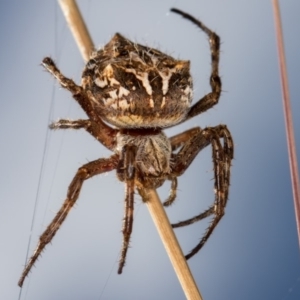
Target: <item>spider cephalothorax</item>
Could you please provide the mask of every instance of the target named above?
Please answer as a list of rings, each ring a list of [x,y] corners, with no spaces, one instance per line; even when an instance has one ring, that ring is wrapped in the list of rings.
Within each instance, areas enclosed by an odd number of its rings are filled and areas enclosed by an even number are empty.
[[[170,196],[164,203],[166,207],[176,199],[177,177],[183,174],[200,151],[211,144],[214,169],[214,182],[215,200],[208,209],[192,218],[172,225],[175,228],[191,224],[212,215],[212,221],[199,243],[186,256],[187,260],[201,249],[224,214],[224,210],[227,203],[230,180],[230,169],[233,156],[233,142],[230,133],[225,125],[203,128],[196,127],[169,138],[161,130],[185,121],[209,109],[218,102],[221,91],[221,82],[218,71],[220,41],[218,36],[199,21],[187,14],[176,9],[171,10],[176,13],[193,22],[209,36],[212,69],[210,78],[211,92],[190,106],[192,99],[192,81],[189,70],[189,61],[177,60],[157,50],[134,43],[117,33],[106,46],[92,55],[83,72],[81,86],[76,85],[72,80],[65,77],[58,69],[51,58],[44,58],[43,65],[60,83],[64,88],[68,89],[87,115],[88,119],[72,120],[60,120],[50,125],[51,129],[78,129],[83,128],[114,153],[110,158],[102,158],[88,163],[79,168],[69,187],[66,200],[57,214],[40,238],[37,248],[25,267],[19,282],[20,286],[45,247],[53,238],[78,198],[83,182],[93,176],[116,169],[118,179],[126,184],[125,215],[123,223],[123,244],[118,273],[121,273],[124,266],[133,224],[134,194],[135,189],[145,197],[147,188],[158,188],[168,179],[172,182]]]

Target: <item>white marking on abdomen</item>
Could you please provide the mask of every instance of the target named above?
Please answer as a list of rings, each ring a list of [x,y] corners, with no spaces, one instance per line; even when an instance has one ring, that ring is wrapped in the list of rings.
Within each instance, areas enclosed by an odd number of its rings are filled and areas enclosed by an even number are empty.
[[[161,108],[163,108],[165,105],[165,97],[162,98]]]
[[[120,85],[119,90],[118,96],[120,99],[123,95],[128,96],[130,92],[130,91],[121,86]]]
[[[97,77],[95,81],[94,81],[96,85],[97,85],[101,88],[103,88],[108,84],[107,79],[108,78],[104,77],[104,80],[102,80],[98,78]]]
[[[133,73],[136,77],[136,78],[142,82],[142,84],[146,91],[148,95],[152,96],[152,88],[149,81],[148,77],[148,73],[144,72],[141,72],[141,75],[138,75],[135,69],[126,69],[126,72],[129,73]]]
[[[167,95],[166,94],[168,91],[169,85],[169,81],[172,75],[172,74],[176,72],[176,69],[174,68],[172,69],[168,69],[167,72],[160,72],[159,70],[159,75],[161,76],[162,80],[162,89],[163,95]]]
[[[108,93],[113,100],[114,98],[114,100],[118,99],[117,92],[118,91],[114,90],[109,92]]]
[[[152,98],[149,99],[149,104],[152,109],[154,106],[154,102]]]

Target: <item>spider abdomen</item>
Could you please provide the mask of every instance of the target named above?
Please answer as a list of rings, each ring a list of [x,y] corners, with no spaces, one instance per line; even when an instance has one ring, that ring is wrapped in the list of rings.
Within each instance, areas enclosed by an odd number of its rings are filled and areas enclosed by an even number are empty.
[[[90,95],[95,109],[103,119],[116,126],[123,128],[140,128],[167,127],[177,124],[185,118],[192,99],[192,79],[190,73],[190,65],[189,61],[177,60],[157,50],[134,43],[121,36],[120,34],[116,34],[104,48],[96,52],[87,64],[82,77],[82,84],[84,88]]]

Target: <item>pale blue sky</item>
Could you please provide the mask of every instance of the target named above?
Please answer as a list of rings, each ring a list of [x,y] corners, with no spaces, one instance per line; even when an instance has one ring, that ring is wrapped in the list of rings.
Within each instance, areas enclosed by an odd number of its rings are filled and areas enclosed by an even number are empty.
[[[226,214],[202,251],[188,262],[205,300],[213,299],[234,300],[266,299],[291,300],[300,299],[300,263],[287,154],[271,1],[251,0],[185,0],[146,1],[138,0],[111,1],[78,1],[96,46],[106,44],[116,31],[131,39],[155,47],[176,57],[191,60],[195,91],[195,101],[209,91],[210,54],[206,36],[193,25],[175,14],[168,14],[169,8],[177,7],[195,16],[220,35],[222,42],[220,69],[224,93],[216,107],[184,124],[166,131],[169,136],[194,126],[214,126],[222,123],[227,124],[234,138],[236,152],[232,170],[232,184]],[[24,264],[35,200],[39,180],[51,101],[54,107],[51,119],[84,117],[84,114],[68,93],[60,88],[39,64],[45,56],[51,56],[65,75],[79,82],[84,64],[56,1],[4,1],[0,2],[0,36],[1,40],[0,71],[1,92],[0,129],[1,152],[0,161],[0,235],[2,239],[0,261],[0,299],[18,299],[19,291],[17,283]],[[122,239],[121,231],[124,193],[123,186],[112,172],[86,181],[77,204],[25,282],[21,299],[96,299],[184,299],[183,293],[146,208],[137,195],[134,227],[126,266],[122,275],[117,275],[118,258]],[[78,167],[89,161],[111,154],[84,131],[49,132],[35,223],[30,248],[32,254],[40,234],[62,204],[68,186]],[[171,221],[175,222],[192,216],[208,207],[213,199],[211,150],[207,149],[200,154],[186,173],[180,178],[177,203],[167,210]],[[281,1],[283,25],[298,156],[300,158],[300,87],[299,83],[300,65],[299,53],[300,1]],[[176,231],[184,252],[189,251],[199,240],[208,223],[204,222]],[[169,187],[168,182],[159,191],[162,199],[166,198]]]

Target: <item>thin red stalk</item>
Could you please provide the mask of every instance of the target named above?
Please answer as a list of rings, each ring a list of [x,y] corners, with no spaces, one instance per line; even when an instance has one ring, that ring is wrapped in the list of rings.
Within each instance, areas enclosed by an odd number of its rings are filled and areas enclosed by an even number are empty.
[[[284,113],[286,130],[289,160],[291,175],[292,187],[294,202],[298,235],[299,247],[300,245],[300,191],[297,158],[292,117],[292,113],[288,85],[287,71],[284,50],[284,46],[282,29],[279,4],[277,0],[273,0],[273,7],[274,13],[277,42],[279,62],[280,72],[282,91]]]

